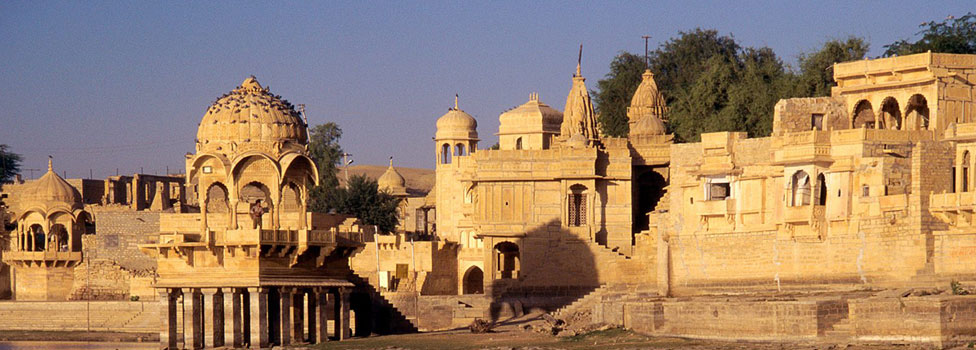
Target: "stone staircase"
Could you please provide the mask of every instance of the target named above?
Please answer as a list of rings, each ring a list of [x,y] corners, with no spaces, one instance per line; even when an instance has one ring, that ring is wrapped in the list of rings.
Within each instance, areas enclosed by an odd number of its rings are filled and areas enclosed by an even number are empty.
[[[563,319],[570,316],[574,313],[585,310],[587,308],[592,308],[593,304],[599,302],[609,289],[608,285],[604,284],[569,304],[563,307],[558,309],[552,313],[557,318]]]
[[[850,341],[854,334],[853,324],[850,322],[850,318],[845,318],[831,326],[823,332],[823,337],[827,340],[835,342],[843,342]]]
[[[349,276],[349,280],[356,285],[356,288],[369,294],[375,308],[386,309],[390,312],[390,331],[396,333],[409,333],[418,331],[418,326],[417,319],[415,315],[408,316],[405,312],[406,308],[398,307],[396,300],[395,293],[379,291],[366,279],[351,271]]]

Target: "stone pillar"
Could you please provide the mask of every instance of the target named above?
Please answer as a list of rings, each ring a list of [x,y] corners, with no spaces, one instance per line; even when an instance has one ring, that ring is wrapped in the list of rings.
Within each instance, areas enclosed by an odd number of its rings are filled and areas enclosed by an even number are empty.
[[[224,347],[241,347],[243,344],[243,336],[240,293],[235,292],[234,288],[221,288],[223,295],[223,324],[224,328],[223,343]]]
[[[248,289],[250,300],[249,304],[250,308],[250,348],[266,348],[269,344],[268,301],[268,289],[265,287],[253,287]]]
[[[229,229],[233,230],[238,228],[238,222],[237,211],[238,201],[235,194],[229,201],[228,206],[229,204],[229,219],[230,217]]]
[[[162,349],[171,350],[177,349],[177,309],[176,296],[165,288],[158,288],[157,291],[161,305],[160,314],[161,318],[160,331],[160,344]]]
[[[292,317],[291,313],[292,309],[292,289],[287,287],[280,287],[280,326],[279,330],[280,340],[280,345],[285,346],[291,344],[292,326]]]
[[[221,340],[222,340],[223,329],[218,327],[218,318],[215,312],[217,301],[217,288],[201,288],[203,299],[204,312],[203,310],[204,347],[216,347],[217,334],[219,331]]]
[[[189,304],[189,308],[184,308],[184,337],[185,341],[184,348],[189,349],[196,349],[203,348],[204,332],[202,328],[203,298],[199,289],[193,288],[183,288],[184,300],[184,304]]]
[[[338,340],[344,340],[351,337],[350,318],[350,290],[344,287],[339,287],[336,292],[336,300],[335,305],[338,314],[335,320],[336,335]]]
[[[305,339],[304,326],[305,313],[304,290],[300,289],[295,289],[295,292],[292,297],[293,299],[293,311],[292,309],[293,317],[293,343],[303,343]]]
[[[308,289],[307,292],[307,299],[306,312],[305,317],[307,318],[307,322],[308,326],[306,339],[307,339],[309,343],[315,343],[316,337],[316,304],[316,293],[314,289]]]
[[[313,333],[310,326],[310,336],[314,334],[314,343],[323,343],[328,341],[328,321],[330,313],[334,313],[334,308],[329,301],[330,300],[328,290],[323,288],[318,288],[314,291],[315,299],[315,307],[314,319],[317,324],[316,332]]]

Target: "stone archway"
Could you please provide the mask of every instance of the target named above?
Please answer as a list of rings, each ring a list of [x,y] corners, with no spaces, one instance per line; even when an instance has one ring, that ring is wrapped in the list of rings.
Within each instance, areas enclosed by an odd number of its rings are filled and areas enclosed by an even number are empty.
[[[852,128],[866,128],[871,129],[875,128],[875,117],[873,109],[870,102],[866,100],[861,100],[856,104],[852,114]]]
[[[472,266],[464,273],[463,282],[463,289],[462,287],[463,294],[484,294],[484,272],[477,266]]]

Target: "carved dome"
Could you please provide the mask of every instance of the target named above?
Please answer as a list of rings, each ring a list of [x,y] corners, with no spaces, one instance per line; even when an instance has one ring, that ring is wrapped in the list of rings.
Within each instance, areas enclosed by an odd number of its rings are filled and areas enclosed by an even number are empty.
[[[269,89],[261,86],[252,75],[244,81],[240,86],[216,100],[208,109],[199,126],[197,137],[197,150],[225,154],[236,154],[251,150],[277,154],[288,148],[304,149],[307,142],[307,127],[300,114],[288,101],[270,93]]]
[[[544,133],[559,134],[563,117],[563,113],[553,108],[539,100],[538,94],[530,94],[529,101],[517,107],[502,113],[499,117],[499,134],[534,133]]]
[[[389,167],[379,178],[377,181],[379,189],[388,191],[394,195],[406,195],[406,190],[405,181],[404,177],[399,174],[393,166],[393,161],[391,157]]]
[[[48,171],[24,191],[20,206],[24,209],[33,207],[52,208],[61,206],[65,206],[73,209],[81,207],[82,202],[79,194],[76,189],[56,173],[53,171],[53,162],[49,159]]]
[[[656,116],[661,119],[665,116],[666,108],[666,104],[663,97],[657,87],[653,74],[650,70],[645,70],[642,76],[642,80],[634,94],[627,112],[628,117],[631,123],[635,123],[647,116]]]
[[[446,139],[463,140],[478,139],[477,128],[477,121],[471,116],[458,108],[457,97],[455,100],[455,107],[451,109],[437,120],[436,125],[437,128],[435,138],[439,140]]]

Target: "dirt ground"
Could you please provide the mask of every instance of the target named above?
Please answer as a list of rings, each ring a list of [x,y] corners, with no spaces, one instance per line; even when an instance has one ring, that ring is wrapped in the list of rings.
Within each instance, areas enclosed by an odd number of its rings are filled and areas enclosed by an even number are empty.
[[[294,347],[299,349],[421,350],[553,350],[592,349],[607,350],[630,349],[660,349],[705,350],[734,349],[781,350],[788,349],[817,350],[877,350],[886,349],[909,350],[929,349],[921,346],[902,344],[874,345],[864,344],[825,344],[791,343],[729,342],[663,337],[648,337],[624,329],[614,328],[599,330],[568,337],[558,337],[523,329],[527,324],[536,326],[541,324],[542,320],[522,320],[501,325],[491,333],[475,334],[466,329],[440,332],[366,337],[306,347]]]

